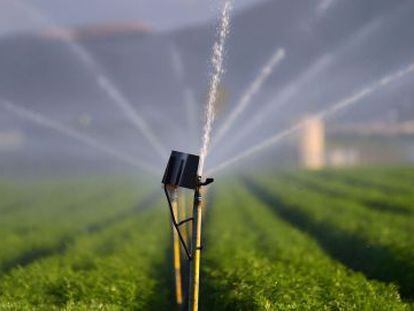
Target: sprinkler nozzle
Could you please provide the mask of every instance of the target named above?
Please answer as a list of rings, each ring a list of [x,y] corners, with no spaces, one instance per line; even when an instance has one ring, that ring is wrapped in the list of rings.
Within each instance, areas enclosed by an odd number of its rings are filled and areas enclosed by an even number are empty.
[[[200,183],[200,186],[206,186],[214,182],[214,178],[208,178],[204,181],[206,182]]]

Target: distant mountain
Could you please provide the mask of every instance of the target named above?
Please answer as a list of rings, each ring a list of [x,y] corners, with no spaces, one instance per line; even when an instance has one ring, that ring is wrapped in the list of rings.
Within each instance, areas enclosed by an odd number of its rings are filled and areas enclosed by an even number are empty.
[[[211,47],[215,38],[215,23],[164,33],[156,33],[141,23],[125,24],[96,25],[64,32],[51,31],[40,34],[24,34],[0,39],[0,96],[21,105],[37,111],[106,142],[122,150],[153,161],[150,147],[96,83],[100,74],[105,74],[157,132],[168,147],[188,148],[188,125],[183,88],[194,90],[197,114],[200,122],[208,85]],[[233,16],[230,38],[227,47],[225,74],[223,88],[229,101],[223,112],[228,112],[235,104],[244,88],[252,81],[262,66],[277,48],[285,48],[287,57],[266,84],[241,122],[246,121],[290,85],[295,91],[287,105],[271,114],[254,135],[266,136],[290,124],[304,114],[321,109],[349,95],[388,73],[401,69],[403,65],[414,61],[414,42],[412,38],[414,3],[409,0],[360,0],[334,1],[332,6],[323,11],[319,10],[320,0],[303,1],[275,0],[262,3]],[[389,117],[407,119],[414,119],[413,90],[402,81],[385,92],[364,100],[364,104],[354,108],[355,113],[342,113],[342,121]],[[18,127],[28,133],[36,141],[41,140],[43,149],[31,148],[30,152],[41,155],[45,148],[57,149],[62,158],[80,156],[77,151],[70,155],[71,148],[66,148],[67,140],[1,112],[0,117],[0,130]],[[81,60],[64,41],[68,37],[74,39],[93,56],[99,66],[96,73]],[[182,80],[174,60],[175,54],[182,58],[184,74]],[[319,71],[315,65],[325,56],[331,63]],[[79,121],[85,116],[91,120],[87,127]],[[217,119],[219,123],[225,121],[225,113]],[[245,141],[246,145],[258,137],[253,136]],[[97,157],[91,149],[90,157]]]

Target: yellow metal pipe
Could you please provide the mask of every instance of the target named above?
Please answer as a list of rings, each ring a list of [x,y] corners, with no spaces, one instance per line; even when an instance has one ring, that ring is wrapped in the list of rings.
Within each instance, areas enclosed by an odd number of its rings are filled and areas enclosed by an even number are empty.
[[[180,243],[177,231],[175,229],[172,225],[173,239],[173,261],[175,277],[175,282],[176,302],[179,307],[181,307],[183,302],[182,284],[181,265],[181,252]],[[179,208],[177,196],[177,190],[173,190],[172,200],[171,200],[173,212],[176,219],[178,219],[179,215]]]
[[[188,204],[187,203],[187,197],[185,191],[183,191],[183,190],[179,192],[178,200],[178,204],[180,212],[179,215],[181,219],[186,219],[187,217],[187,208]],[[184,225],[181,232],[182,232],[183,239],[188,243],[189,229],[188,230],[189,225],[187,224],[185,225]]]
[[[189,311],[198,311],[199,295],[199,282],[200,270],[201,248],[201,239],[202,217],[202,199],[199,186],[195,192],[194,198],[193,215],[194,219],[193,224],[192,247],[192,256],[190,270],[189,298],[189,305],[188,307]]]

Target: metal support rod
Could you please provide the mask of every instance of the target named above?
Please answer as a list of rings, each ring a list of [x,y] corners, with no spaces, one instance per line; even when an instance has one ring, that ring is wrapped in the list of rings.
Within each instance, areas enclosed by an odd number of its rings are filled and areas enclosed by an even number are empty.
[[[202,197],[200,191],[201,183],[195,188],[193,211],[193,219],[194,217],[193,226],[192,240],[191,257],[192,259],[190,263],[191,264],[190,269],[189,298],[189,302],[188,309],[190,311],[198,311],[199,293],[199,281],[200,271],[201,245],[201,238],[202,216]]]
[[[192,226],[193,222],[193,217],[187,218],[190,213],[188,210],[189,205],[193,204],[188,204],[187,199],[186,191],[182,190],[179,194],[178,201],[179,210],[180,210],[179,214],[180,218],[185,219],[179,222],[180,229],[183,237],[188,246],[192,242],[188,240],[191,236],[190,230]],[[182,285],[183,305],[182,303],[180,310],[183,311],[188,309],[188,284],[190,264],[186,257],[183,247],[181,250],[182,267],[181,271]]]
[[[180,209],[180,218],[185,220],[182,220],[178,222],[178,226],[180,227],[183,225],[185,225],[182,229],[181,230],[184,241],[188,244],[190,242],[188,241],[189,233],[188,226],[185,226],[189,222],[193,223],[193,217],[191,217],[187,218],[187,214],[189,214],[188,210],[187,212],[188,203],[186,199],[187,199],[186,192],[182,190],[179,195],[178,200],[178,205]]]
[[[175,284],[176,302],[179,307],[181,307],[183,302],[182,284],[181,271],[181,255],[180,242],[177,230],[175,230],[174,224],[172,224],[173,242],[173,261],[175,277]],[[178,197],[177,189],[173,189],[171,197],[171,205],[175,220],[179,218],[179,214]]]

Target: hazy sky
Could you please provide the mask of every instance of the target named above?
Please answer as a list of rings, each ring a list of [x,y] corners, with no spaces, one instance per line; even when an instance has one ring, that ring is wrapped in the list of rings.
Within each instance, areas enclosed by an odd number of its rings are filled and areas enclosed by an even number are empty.
[[[217,15],[217,9],[223,0],[0,0],[0,34],[12,31],[17,31],[36,28],[39,28],[39,23],[34,22],[22,8],[21,5],[26,3],[30,6],[40,10],[57,22],[62,25],[71,25],[95,23],[110,21],[134,21],[138,20],[157,30],[167,30],[182,27],[191,24],[205,21],[214,17]],[[240,9],[247,6],[264,0],[234,0],[235,8]]]

